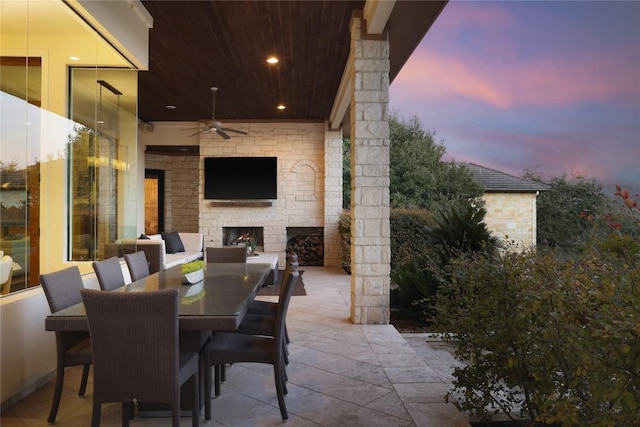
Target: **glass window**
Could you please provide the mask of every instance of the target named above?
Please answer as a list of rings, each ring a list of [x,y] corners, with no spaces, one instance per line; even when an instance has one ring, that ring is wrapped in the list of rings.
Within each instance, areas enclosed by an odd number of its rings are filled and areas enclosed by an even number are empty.
[[[83,273],[91,271],[91,260],[104,257],[104,245],[119,238],[134,237],[136,228],[136,185],[137,151],[137,72],[131,64],[62,1],[20,1],[0,0],[0,256],[12,257],[11,283],[2,289],[6,293],[38,285],[39,274],[64,268],[71,263],[78,265]]]

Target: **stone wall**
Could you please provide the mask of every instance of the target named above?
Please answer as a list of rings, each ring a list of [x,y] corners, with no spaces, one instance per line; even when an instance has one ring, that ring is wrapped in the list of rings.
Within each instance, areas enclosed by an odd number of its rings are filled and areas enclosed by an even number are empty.
[[[525,248],[535,245],[536,237],[536,193],[485,193],[483,196],[487,213],[485,219],[486,226],[495,236],[504,241],[515,243],[518,247]]]
[[[325,149],[326,141],[325,123],[242,123],[234,122],[232,128],[248,131],[248,136],[233,136],[227,141],[214,134],[208,133],[200,134],[200,138],[199,227],[204,234],[205,246],[222,246],[223,227],[264,227],[264,251],[279,253],[280,267],[284,267],[287,227],[324,227],[328,232],[329,244],[325,245],[325,266],[339,266],[339,247],[334,241],[337,237],[337,218],[341,204],[335,207],[335,199],[325,203],[325,194],[327,169],[325,165]],[[218,206],[213,200],[204,200],[202,196],[204,187],[203,158],[214,156],[275,156],[278,160],[278,198],[267,207],[243,206]],[[341,177],[342,166],[341,161],[328,167],[332,182],[336,183],[335,174]],[[341,145],[331,144],[337,151],[331,158],[341,155]],[[325,224],[325,218],[336,219],[333,224]],[[336,212],[327,216],[327,210]]]
[[[199,207],[198,200],[200,193],[199,184],[200,158],[195,156],[168,156],[145,154],[145,169],[165,170],[165,231],[199,232],[199,216],[198,211]]]

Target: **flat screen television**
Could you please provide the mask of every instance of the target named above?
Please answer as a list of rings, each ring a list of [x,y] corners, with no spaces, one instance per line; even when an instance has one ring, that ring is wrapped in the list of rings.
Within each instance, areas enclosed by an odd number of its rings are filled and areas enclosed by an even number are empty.
[[[277,157],[206,157],[204,161],[204,199],[223,200],[277,199]]]

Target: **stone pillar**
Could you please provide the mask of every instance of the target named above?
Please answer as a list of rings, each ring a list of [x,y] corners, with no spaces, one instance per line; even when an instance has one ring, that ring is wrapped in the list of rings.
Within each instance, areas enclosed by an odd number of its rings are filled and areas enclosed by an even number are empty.
[[[351,321],[357,324],[388,324],[390,315],[389,306],[390,277],[389,137],[388,113],[389,87],[389,45],[386,32],[381,36],[371,37],[361,33],[365,30],[361,17],[353,17],[351,35],[352,86],[353,92],[350,105],[351,117],[351,187],[352,191],[351,204],[351,263]]]
[[[335,131],[329,130],[329,123],[327,123],[325,131],[324,150],[325,173],[324,180],[324,266],[341,267],[341,258],[340,241],[338,231],[339,218],[342,208],[342,130]]]

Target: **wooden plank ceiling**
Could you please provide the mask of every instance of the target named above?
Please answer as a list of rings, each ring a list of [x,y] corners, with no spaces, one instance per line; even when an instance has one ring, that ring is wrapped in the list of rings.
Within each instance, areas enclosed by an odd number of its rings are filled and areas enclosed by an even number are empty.
[[[366,1],[261,1],[170,1],[142,0],[144,5],[154,18],[153,27],[150,31],[150,69],[139,73],[139,118],[144,121],[185,121],[210,120],[212,115],[211,86],[217,87],[215,113],[217,120],[326,120],[329,116],[349,52],[351,19],[354,11],[361,11]],[[445,5],[447,1],[397,1],[389,21],[391,75],[393,79]],[[281,62],[273,67],[264,61],[270,55],[277,55]],[[276,109],[278,103],[283,103],[288,107],[283,112]],[[174,105],[176,109],[167,109],[166,105]]]

